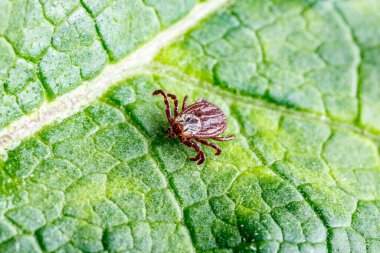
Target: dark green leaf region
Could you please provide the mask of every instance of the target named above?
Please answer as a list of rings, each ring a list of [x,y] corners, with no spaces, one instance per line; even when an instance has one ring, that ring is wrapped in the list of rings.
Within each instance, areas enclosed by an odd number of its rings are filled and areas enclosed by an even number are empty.
[[[77,87],[87,80],[94,78],[107,64],[118,61],[151,39],[162,30],[174,23],[188,13],[196,3],[196,0],[172,0],[168,1],[156,0],[32,0],[2,0],[0,4],[0,128],[39,107],[46,101],[50,101],[63,94]]]
[[[376,0],[319,1],[305,0],[237,0],[229,2],[157,54],[152,62],[114,85],[98,99],[61,121],[46,125],[36,133],[23,140],[0,161],[0,252],[216,252],[220,253],[239,252],[316,252],[380,252],[380,22],[380,2]],[[166,28],[179,22],[197,4],[191,0],[86,0],[50,1],[2,0],[0,6],[0,122],[2,126],[52,100],[98,75],[105,66],[120,60]],[[226,113],[228,124],[226,135],[235,134],[236,140],[218,143],[223,151],[217,158],[211,148],[203,146],[207,159],[201,167],[188,160],[196,152],[166,135],[168,126],[162,97],[152,97],[152,90],[163,89],[182,98],[188,94],[190,104],[202,97],[217,105]]]

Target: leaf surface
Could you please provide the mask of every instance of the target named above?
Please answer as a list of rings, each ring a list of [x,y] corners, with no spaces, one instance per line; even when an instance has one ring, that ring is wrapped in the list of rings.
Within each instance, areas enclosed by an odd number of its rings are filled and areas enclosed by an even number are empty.
[[[80,111],[60,122],[48,125],[10,151],[0,165],[0,252],[181,252],[376,252],[380,250],[380,178],[378,101],[380,97],[378,50],[380,32],[378,28],[380,4],[376,1],[261,1],[239,0],[223,8],[156,55],[154,61],[113,86],[101,97]],[[38,64],[51,71],[50,80],[59,84],[72,78],[76,70],[89,73],[94,64],[86,64],[86,69],[78,67],[85,61],[80,57],[94,56],[94,63],[99,63],[100,58],[86,52],[89,41],[99,44],[107,60],[116,61],[163,28],[175,23],[195,4],[190,0],[165,5],[163,1],[144,1],[130,7],[125,0],[107,3],[86,0],[79,3],[68,1],[61,5],[61,15],[49,13],[50,3],[36,2],[44,5],[43,19],[49,24],[55,24],[54,38]],[[205,165],[197,166],[187,159],[196,154],[176,139],[170,139],[165,135],[168,124],[162,97],[152,97],[151,92],[161,88],[182,98],[189,94],[191,104],[199,98],[206,98],[226,112],[229,127],[225,135],[234,134],[237,138],[232,141],[218,143],[224,152],[215,158],[213,148],[203,147],[207,157]],[[20,61],[21,48],[31,57],[38,52],[37,45],[16,45],[5,35],[4,48],[20,48],[18,52],[2,58],[1,65],[18,60],[17,66],[15,82],[41,83],[34,60]],[[128,35],[125,29],[117,25],[129,23],[138,30],[145,36]],[[139,13],[139,5],[146,24],[123,12]],[[66,62],[70,63],[66,75],[55,75]],[[159,20],[157,31],[151,23],[149,13]],[[82,76],[71,89],[83,83]],[[102,28],[108,35],[98,36]],[[93,31],[90,24],[95,21],[97,25]],[[0,25],[0,33],[8,31]],[[46,54],[55,62],[47,62]],[[73,25],[83,28],[70,30]],[[116,15],[109,20],[106,15]]]
[[[84,82],[97,76],[107,64],[118,61],[152,38],[162,30],[175,22],[189,12],[195,4],[197,0],[179,0],[173,1],[149,0],[145,1],[139,0],[70,0],[60,1],[34,0],[30,1],[20,0],[11,1],[5,0],[0,5],[0,85],[0,128],[39,107],[46,101],[50,101],[63,94],[76,88]]]

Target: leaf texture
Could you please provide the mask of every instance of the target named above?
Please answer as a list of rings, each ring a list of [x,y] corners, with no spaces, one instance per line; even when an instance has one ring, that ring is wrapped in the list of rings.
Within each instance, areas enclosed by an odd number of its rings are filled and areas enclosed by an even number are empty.
[[[378,1],[313,1],[299,0],[285,1],[237,0],[220,10],[159,53],[152,63],[111,87],[104,95],[73,116],[45,127],[10,151],[0,163],[0,252],[337,252],[378,252],[380,248],[380,212],[379,103],[380,93],[379,72],[380,18]],[[0,35],[5,33],[1,60],[8,78],[15,72],[14,94],[19,94],[17,82],[39,84],[43,94],[47,93],[45,82],[49,80],[58,84],[71,80],[75,68],[82,73],[91,73],[96,64],[83,64],[89,55],[102,68],[109,61],[117,61],[156,33],[180,19],[194,5],[194,1],[174,1],[166,5],[160,0],[103,2],[83,0],[82,2],[66,1],[58,8],[61,12],[50,11],[53,3],[42,1],[27,6],[43,6],[43,21],[34,22],[40,28],[54,24],[53,38],[36,62],[32,57],[44,43],[18,45],[12,41],[8,30],[0,24]],[[203,96],[226,112],[229,127],[226,134],[235,134],[237,139],[219,143],[223,151],[220,157],[215,157],[212,149],[204,147],[207,158],[204,165],[198,166],[188,160],[195,152],[165,134],[169,126],[164,111],[165,107],[161,97],[152,97],[151,92],[161,88],[182,98],[188,94],[192,103]],[[99,57],[85,50],[98,42],[106,60],[100,65]],[[144,36],[128,35],[122,25],[141,26]],[[5,2],[9,10],[0,15],[11,21],[13,4]],[[138,22],[138,6],[143,6],[141,14],[147,24]],[[149,15],[159,20],[156,29],[152,23]],[[85,79],[81,77],[70,89],[77,87]],[[66,68],[67,74],[61,75],[60,67]],[[28,51],[28,61],[21,57]],[[11,88],[8,81],[4,93]],[[40,75],[47,69],[50,75]]]
[[[22,0],[3,0],[0,7],[0,128],[39,107],[46,101],[50,101],[63,94],[77,87],[87,80],[94,78],[109,63],[118,61],[152,38],[162,30],[175,22],[189,12],[195,4],[197,0],[178,0],[174,1],[150,0],[68,0],[62,1],[34,0],[30,1]]]

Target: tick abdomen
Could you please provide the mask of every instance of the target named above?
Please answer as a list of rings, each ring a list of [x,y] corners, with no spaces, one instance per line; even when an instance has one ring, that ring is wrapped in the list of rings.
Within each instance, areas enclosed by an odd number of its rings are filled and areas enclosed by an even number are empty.
[[[223,112],[215,105],[205,100],[201,99],[194,104],[188,107],[181,115],[192,115],[200,120],[200,128],[196,135],[199,138],[206,138],[219,135],[224,132],[227,127],[227,123],[226,118]]]

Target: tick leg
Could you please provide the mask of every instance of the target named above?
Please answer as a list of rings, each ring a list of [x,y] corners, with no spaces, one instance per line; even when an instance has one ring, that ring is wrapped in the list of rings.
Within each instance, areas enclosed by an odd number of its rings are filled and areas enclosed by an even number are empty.
[[[205,158],[204,152],[203,152],[198,144],[189,140],[190,139],[180,138],[180,141],[186,145],[187,146],[192,148],[197,152],[197,156],[193,158],[191,158],[188,160],[194,161],[198,161],[197,164],[197,165],[201,165],[204,162]]]
[[[172,94],[167,94],[169,98],[170,96],[171,100],[172,98],[174,102],[174,116],[175,118],[178,114],[178,100],[176,96]]]
[[[222,150],[215,144],[202,139],[197,139],[195,140],[203,144],[211,147],[215,149],[216,151],[215,155],[217,156],[221,154]]]
[[[172,125],[173,119],[171,116],[170,105],[170,104],[168,100],[168,96],[166,92],[162,90],[158,90],[154,91],[152,95],[156,95],[160,94],[163,95],[164,99],[164,102],[166,106],[166,115],[168,119],[169,123],[171,123]]]
[[[188,97],[187,94],[184,98],[182,106],[182,111],[186,109],[187,107]]]
[[[215,137],[211,137],[209,138],[214,140],[221,141],[226,141],[230,140],[235,139],[235,136],[227,136],[225,137],[217,136]]]

